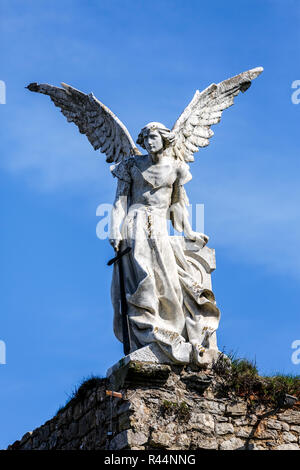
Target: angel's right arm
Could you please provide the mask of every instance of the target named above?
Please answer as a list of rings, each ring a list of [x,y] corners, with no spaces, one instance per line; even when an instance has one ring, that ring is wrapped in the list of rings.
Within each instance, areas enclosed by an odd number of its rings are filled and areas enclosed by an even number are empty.
[[[127,207],[128,197],[130,193],[130,183],[119,178],[117,188],[115,200],[113,206],[111,213],[110,232],[110,237],[109,235],[110,242],[115,249],[118,250],[120,242],[122,239],[120,227],[127,213]]]

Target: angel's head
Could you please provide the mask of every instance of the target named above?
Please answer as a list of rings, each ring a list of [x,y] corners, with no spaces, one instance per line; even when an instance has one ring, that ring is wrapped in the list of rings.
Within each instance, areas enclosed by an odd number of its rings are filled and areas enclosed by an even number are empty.
[[[175,141],[175,136],[170,129],[169,129],[161,123],[157,122],[150,122],[142,129],[138,136],[137,143],[139,145],[143,148],[147,150],[151,154],[155,154],[171,145]]]

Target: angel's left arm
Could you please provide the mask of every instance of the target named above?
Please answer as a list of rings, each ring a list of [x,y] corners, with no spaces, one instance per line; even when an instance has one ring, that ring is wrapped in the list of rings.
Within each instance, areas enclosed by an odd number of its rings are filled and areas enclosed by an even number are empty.
[[[209,238],[204,234],[193,231],[189,219],[189,213],[187,209],[189,202],[184,186],[185,183],[189,181],[192,177],[190,173],[186,164],[181,164],[181,165],[178,171],[177,178],[173,184],[173,188],[171,200],[170,213],[170,218],[173,226],[175,230],[179,232],[183,232],[186,238],[190,240],[195,241],[198,239],[202,241],[204,246],[207,242]]]
[[[173,189],[172,194],[170,210],[170,218],[173,226],[175,230],[179,232],[184,232],[187,238],[192,231],[189,220],[189,215],[187,210],[187,206],[189,202],[186,193],[184,186],[180,183],[180,178],[177,178],[173,185]]]

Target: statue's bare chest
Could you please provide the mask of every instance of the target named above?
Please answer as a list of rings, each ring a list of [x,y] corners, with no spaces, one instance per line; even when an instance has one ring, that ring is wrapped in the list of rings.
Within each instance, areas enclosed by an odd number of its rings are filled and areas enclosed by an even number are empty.
[[[144,156],[137,159],[131,168],[131,175],[132,181],[134,186],[146,189],[156,189],[164,187],[172,187],[172,186],[176,179],[176,173],[172,159],[166,157],[162,162],[155,164],[149,162],[148,156]]]

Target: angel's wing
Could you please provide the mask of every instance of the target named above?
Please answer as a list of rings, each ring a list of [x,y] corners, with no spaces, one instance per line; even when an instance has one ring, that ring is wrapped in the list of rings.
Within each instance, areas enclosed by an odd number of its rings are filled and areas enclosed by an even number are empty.
[[[31,83],[27,88],[31,91],[49,95],[54,104],[61,109],[62,114],[67,118],[68,122],[73,122],[78,126],[80,133],[85,134],[95,150],[100,149],[101,152],[105,153],[107,162],[118,162],[125,157],[140,154],[124,124],[117,118],[111,110],[95,98],[93,94],[86,94],[66,84],[62,83],[62,88],[60,88],[46,84]]]
[[[233,105],[234,101],[234,97],[238,95],[240,91],[244,92],[251,86],[251,81],[260,75],[263,71],[263,67],[257,67],[226,80],[217,84],[212,84],[201,93],[197,90],[192,100],[176,122],[172,130],[175,135],[175,142],[173,147],[174,157],[187,161],[194,161],[193,153],[198,152],[199,148],[208,146],[211,138],[214,134],[210,127],[220,121],[223,110]]]

